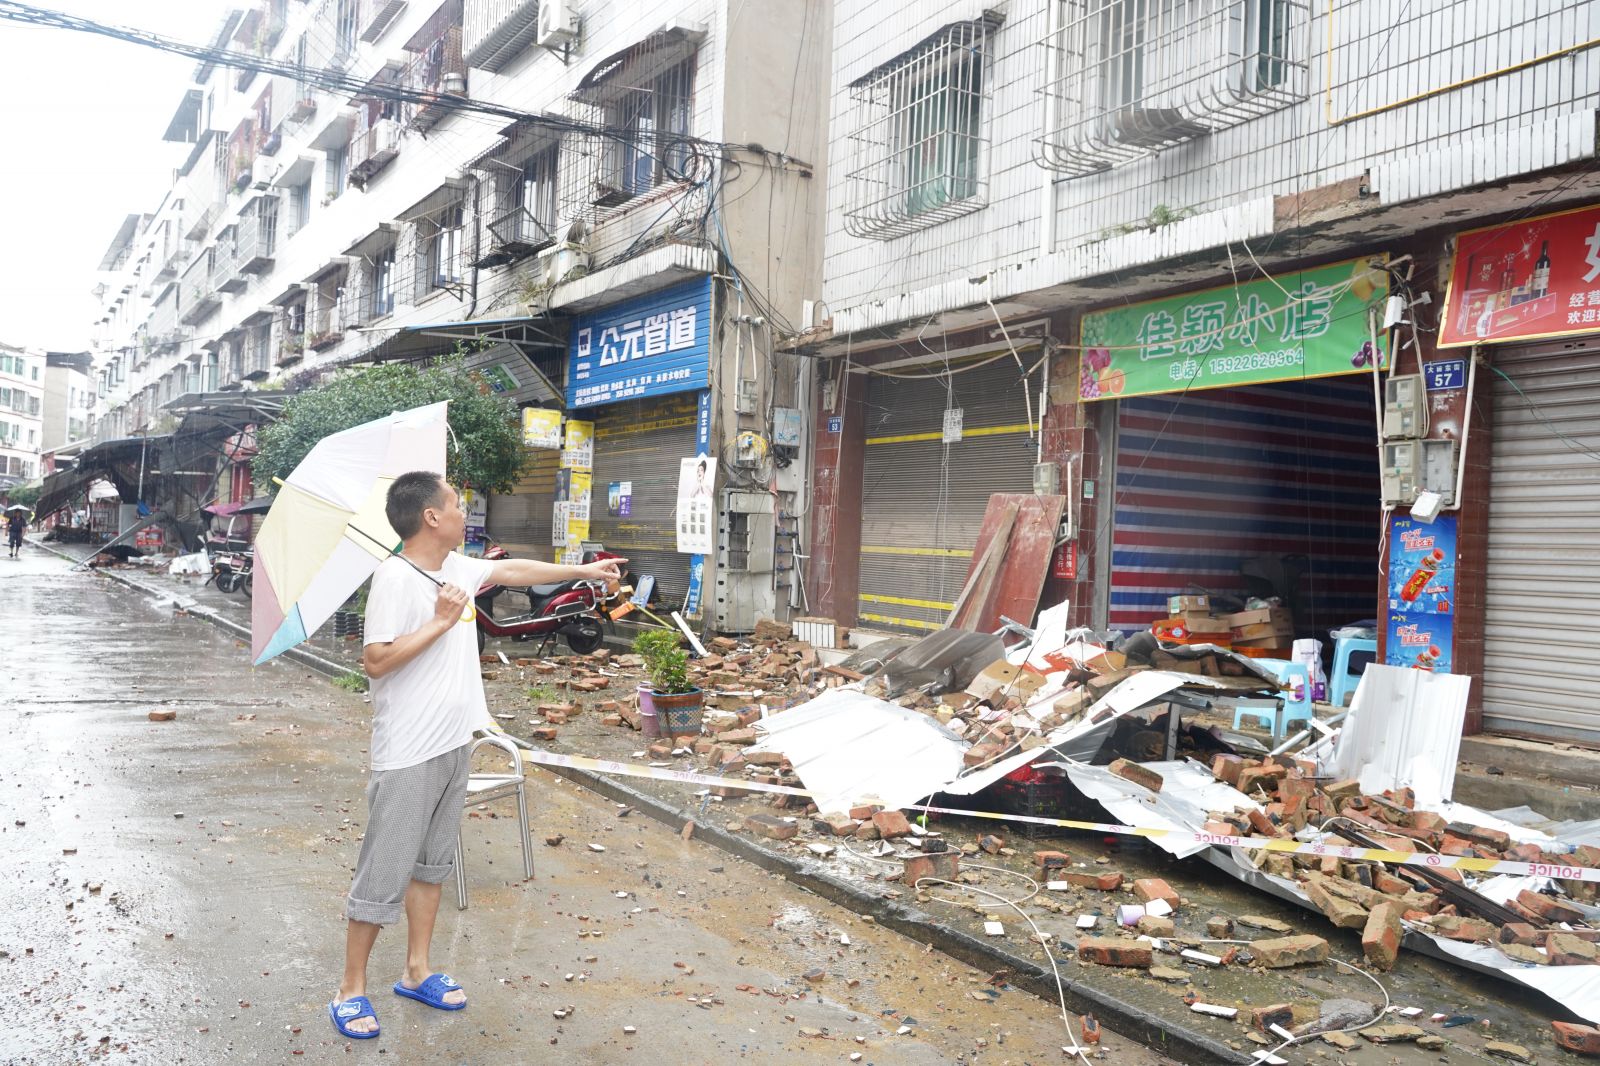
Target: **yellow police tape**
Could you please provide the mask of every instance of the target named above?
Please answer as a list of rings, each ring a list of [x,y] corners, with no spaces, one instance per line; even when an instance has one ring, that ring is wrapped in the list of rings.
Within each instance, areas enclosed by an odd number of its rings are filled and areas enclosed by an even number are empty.
[[[1033,824],[1086,831],[1149,838],[1174,838],[1205,845],[1291,854],[1338,857],[1343,859],[1485,873],[1541,876],[1569,880],[1600,882],[1600,869],[1555,863],[1532,863],[1396,851],[1282,839],[1204,833],[1187,830],[1131,827],[1124,825],[916,805],[910,805],[906,810]],[[813,792],[802,788],[577,756],[569,756],[523,746],[523,760],[542,765],[571,768],[599,773],[812,798]]]

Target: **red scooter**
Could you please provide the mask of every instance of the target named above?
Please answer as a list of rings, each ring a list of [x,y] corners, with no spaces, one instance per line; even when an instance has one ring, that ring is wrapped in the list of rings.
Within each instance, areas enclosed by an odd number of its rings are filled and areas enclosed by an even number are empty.
[[[541,638],[540,655],[557,636],[564,639],[575,654],[588,654],[600,646],[610,622],[609,605],[616,597],[603,580],[577,580],[527,587],[508,587],[489,582],[479,588],[475,597],[477,633],[480,652],[489,636],[524,641]],[[525,613],[509,614],[497,601],[507,596],[526,597],[528,607]],[[483,554],[486,559],[507,559],[508,553],[499,545],[490,543]],[[623,558],[615,553],[593,551],[584,553],[583,562]]]

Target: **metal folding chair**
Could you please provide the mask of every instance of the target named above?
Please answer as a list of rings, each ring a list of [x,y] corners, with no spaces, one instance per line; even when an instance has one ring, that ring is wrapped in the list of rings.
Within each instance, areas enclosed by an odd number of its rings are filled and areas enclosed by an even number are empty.
[[[526,778],[519,749],[508,739],[490,734],[476,739],[469,754],[469,762],[485,744],[500,749],[510,756],[512,765],[510,774],[469,773],[465,806],[469,810],[480,804],[500,799],[515,798],[525,877],[531,879],[534,874],[525,789]],[[455,875],[458,909],[465,909],[469,906],[465,878],[463,845],[459,835],[455,851]]]

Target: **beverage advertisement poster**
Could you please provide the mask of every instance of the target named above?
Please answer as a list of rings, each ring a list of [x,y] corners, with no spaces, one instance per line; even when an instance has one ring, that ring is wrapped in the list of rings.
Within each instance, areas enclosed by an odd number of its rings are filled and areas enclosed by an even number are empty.
[[[1391,518],[1387,602],[1387,639],[1386,660],[1389,665],[1450,673],[1453,656],[1453,624],[1457,571],[1457,532],[1455,515],[1441,515],[1432,524],[1422,523],[1404,515]]]
[[[1572,210],[1459,233],[1445,303],[1440,317],[1438,348],[1456,347],[1482,343],[1553,337],[1600,331],[1600,206]]]
[[[713,502],[713,488],[715,483],[717,458],[701,456],[682,459],[680,466],[680,475],[677,499],[677,551],[694,554],[708,554],[714,551],[715,520]]]
[[[525,448],[560,449],[562,445],[562,416],[560,411],[536,408],[524,408],[522,412],[523,441]]]

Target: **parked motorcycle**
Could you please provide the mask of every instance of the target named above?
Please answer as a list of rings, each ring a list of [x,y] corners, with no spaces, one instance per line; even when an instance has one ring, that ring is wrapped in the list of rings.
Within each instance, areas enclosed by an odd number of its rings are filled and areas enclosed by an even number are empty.
[[[606,582],[595,580],[575,580],[527,587],[508,587],[489,582],[479,588],[475,596],[476,620],[480,653],[489,636],[522,641],[542,639],[540,652],[559,635],[576,654],[588,654],[600,646],[611,623],[609,607],[620,593],[613,593]],[[527,611],[508,615],[501,599],[512,600],[526,598]],[[621,559],[619,555],[602,551],[591,551],[582,556],[585,563],[606,559]],[[490,543],[483,556],[488,559],[509,558],[508,553],[498,545]]]
[[[218,589],[225,593],[242,592],[246,599],[253,597],[253,547],[238,551],[217,552],[213,557],[213,573]]]

